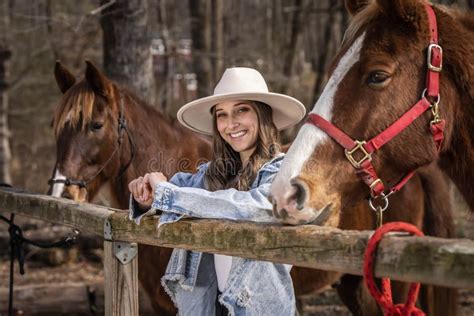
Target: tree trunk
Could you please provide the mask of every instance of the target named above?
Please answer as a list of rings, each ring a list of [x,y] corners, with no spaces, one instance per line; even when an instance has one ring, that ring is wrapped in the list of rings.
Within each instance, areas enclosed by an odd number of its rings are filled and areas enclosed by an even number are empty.
[[[282,81],[282,85],[280,89],[281,93],[287,93],[289,85],[292,75],[293,66],[296,54],[298,48],[298,44],[301,33],[302,27],[302,22],[303,0],[294,0],[293,7],[293,13],[291,27],[291,31],[290,40],[287,44],[286,51],[283,68],[283,74],[286,79],[284,83]]]
[[[4,31],[0,33],[0,182],[5,183],[11,183],[12,179],[11,178],[10,166],[11,154],[9,139],[8,118],[8,94],[7,90],[8,86],[8,61],[11,56],[11,51],[9,45],[9,40],[8,36],[9,30],[9,3],[5,1],[0,6],[0,12],[3,19],[1,27]]]
[[[117,0],[114,4],[105,9],[102,13],[101,24],[103,30],[104,68],[107,75],[114,80],[127,87],[139,96],[150,103],[154,103],[154,80],[152,62],[152,57],[150,49],[151,39],[148,33],[147,24],[148,1],[138,0]],[[105,0],[101,0],[102,5],[110,1]]]
[[[159,57],[160,67],[162,67],[161,72],[157,75],[155,72],[155,84],[156,102],[161,109],[163,113],[167,113],[170,107],[172,91],[172,60],[170,42],[168,23],[167,5],[166,0],[161,0],[157,6],[157,19],[159,27],[161,30],[164,51],[163,55]]]
[[[223,28],[223,5],[224,5],[222,0],[212,0],[213,26],[212,46],[215,57],[213,61],[213,69],[214,67],[213,76],[213,82],[216,83],[220,78],[222,74],[224,69],[224,51]]]
[[[211,94],[214,83],[211,82],[212,78],[212,64],[210,59],[211,41],[211,9],[210,0],[189,0],[189,9],[191,17],[191,33],[193,49],[193,62],[198,84],[197,91],[198,97],[204,97]]]
[[[325,49],[320,52],[318,59],[312,58],[312,65],[313,69],[316,73],[317,77],[313,90],[313,100],[312,104],[315,104],[320,95],[321,91],[324,81],[327,62],[328,64],[329,43],[331,39],[333,27],[334,22],[336,13],[334,9],[337,5],[337,0],[330,0],[330,4],[329,15],[327,19],[327,23],[325,25],[325,31],[321,43],[325,43]]]
[[[273,40],[273,31],[274,33],[273,24],[273,11],[275,4],[273,0],[267,0],[265,10],[265,36],[266,46],[265,44],[266,55],[265,53],[268,72],[272,77],[273,75],[274,66],[273,49],[274,45]]]
[[[272,6],[272,13],[271,38],[272,46],[271,44],[272,68],[275,73],[281,73],[281,63],[280,61],[281,57],[281,53],[284,48],[283,42],[285,41],[284,22],[282,8],[282,0],[274,0]],[[281,80],[277,80],[276,83],[275,92],[278,92],[280,84],[279,81]]]

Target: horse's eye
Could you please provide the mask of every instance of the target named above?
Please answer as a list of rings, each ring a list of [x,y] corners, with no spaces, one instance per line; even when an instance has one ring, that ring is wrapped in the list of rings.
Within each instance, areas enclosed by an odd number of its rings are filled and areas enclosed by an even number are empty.
[[[100,130],[103,126],[103,123],[99,122],[92,122],[90,127],[92,131],[96,131]]]
[[[390,76],[388,73],[380,71],[375,71],[371,73],[370,73],[367,80],[367,83],[372,86],[377,86],[381,85],[387,81],[390,77]]]

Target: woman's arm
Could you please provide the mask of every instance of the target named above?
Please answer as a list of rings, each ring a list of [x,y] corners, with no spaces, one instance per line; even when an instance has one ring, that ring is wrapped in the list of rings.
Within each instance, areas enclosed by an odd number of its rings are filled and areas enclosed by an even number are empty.
[[[249,191],[239,191],[235,189],[228,189],[211,192],[201,188],[183,187],[179,187],[167,182],[160,183],[155,187],[154,198],[152,205],[152,209],[160,210],[164,211],[159,225],[167,223],[174,222],[185,216],[204,218],[215,218],[233,220],[247,220],[257,222],[278,222],[272,215],[272,205],[267,199],[270,189],[271,181],[275,174],[266,174],[262,179],[259,186]]]
[[[164,182],[157,185],[155,192],[155,198],[153,202],[152,207],[163,211],[176,213],[190,216],[208,218],[219,218],[235,220],[243,220],[266,221],[273,219],[272,214],[272,206],[267,198],[270,188],[270,183],[266,183],[256,188],[249,191],[239,191],[235,189],[222,190],[211,192],[204,189],[187,187],[183,188]]]

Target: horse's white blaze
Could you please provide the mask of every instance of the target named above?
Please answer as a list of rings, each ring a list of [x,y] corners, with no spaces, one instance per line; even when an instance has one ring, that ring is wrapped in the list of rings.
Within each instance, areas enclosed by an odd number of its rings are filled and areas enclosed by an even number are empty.
[[[299,174],[304,164],[319,145],[328,140],[329,138],[325,133],[314,126],[310,124],[305,124],[299,132],[295,140],[291,146],[284,160],[281,168],[272,185],[272,195],[275,197],[283,197],[285,193],[289,192],[290,180]],[[340,83],[347,73],[360,58],[360,53],[365,33],[358,37],[341,59],[325,87],[322,94],[311,112],[318,114],[327,120],[331,122],[334,102],[334,96]]]
[[[51,196],[57,197],[61,197],[62,192],[63,194],[64,187],[64,183],[54,183],[53,186],[51,193]],[[66,178],[65,176],[60,173],[58,169],[55,170],[54,179],[58,180],[59,179],[65,180]]]

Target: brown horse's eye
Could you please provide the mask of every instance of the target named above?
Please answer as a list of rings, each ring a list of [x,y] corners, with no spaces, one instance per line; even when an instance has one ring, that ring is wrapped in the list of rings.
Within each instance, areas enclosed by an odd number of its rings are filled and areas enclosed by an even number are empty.
[[[384,85],[384,83],[388,83],[388,78],[389,80],[390,76],[388,73],[380,71],[375,71],[371,73],[370,73],[367,79],[367,84],[368,84],[372,87],[380,87]]]
[[[103,123],[99,122],[92,122],[90,126],[90,127],[92,131],[96,131],[100,130],[103,126]]]

